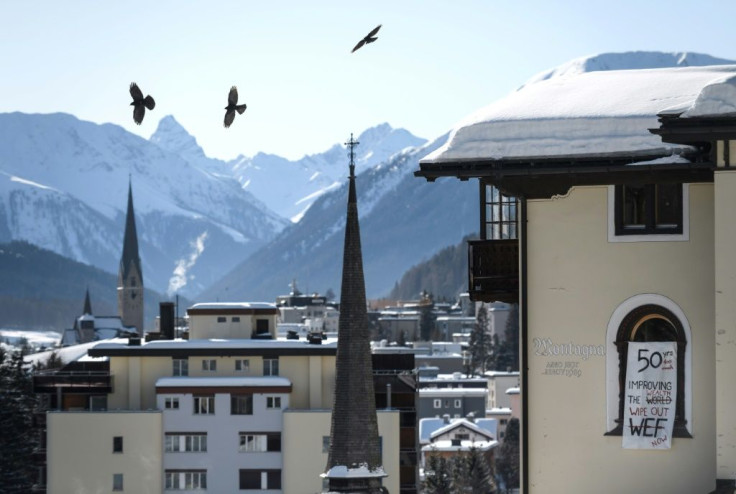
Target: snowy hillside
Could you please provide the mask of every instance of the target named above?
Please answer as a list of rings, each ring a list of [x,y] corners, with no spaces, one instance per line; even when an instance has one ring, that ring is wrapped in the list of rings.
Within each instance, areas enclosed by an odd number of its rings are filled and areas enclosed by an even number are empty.
[[[367,297],[385,296],[405,271],[420,261],[429,258],[440,249],[459,242],[462,237],[478,230],[477,183],[446,179],[441,186],[414,178],[411,172],[417,167],[418,159],[445,141],[448,136],[443,136],[430,144],[402,152],[385,162],[361,173],[356,179]],[[200,300],[235,300],[245,298],[271,299],[288,291],[288,284],[296,277],[304,291],[326,292],[330,288],[339,293],[340,286],[347,192],[347,180],[343,180],[335,190],[327,192],[316,201],[300,222],[283,231],[276,239],[234,269],[221,281],[199,296]],[[348,168],[346,159],[342,167]]]
[[[247,190],[262,201],[272,210],[294,222],[298,222],[315,200],[323,194],[338,187],[347,176],[346,153],[344,146],[336,144],[326,152],[307,156],[295,161],[290,161],[277,156],[260,153],[251,158],[240,157],[230,163],[233,174],[243,186]],[[386,160],[399,151],[424,144],[426,140],[414,136],[406,130],[392,128],[385,123],[365,131],[356,138],[361,143],[356,149],[356,173],[364,171]]]
[[[216,280],[232,265],[240,261],[256,248],[274,237],[285,225],[285,221],[257,201],[232,178],[217,177],[169,152],[114,125],[98,125],[64,114],[33,115],[13,113],[0,115],[0,241],[25,240],[75,260],[90,264],[116,274],[119,262],[129,179],[132,183],[144,274],[147,286],[163,292],[170,288],[185,295],[195,293]]]

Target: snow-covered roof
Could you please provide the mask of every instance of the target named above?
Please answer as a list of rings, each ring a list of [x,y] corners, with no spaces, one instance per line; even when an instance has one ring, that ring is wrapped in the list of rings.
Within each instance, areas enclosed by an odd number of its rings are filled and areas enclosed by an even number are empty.
[[[484,441],[478,441],[462,440],[459,445],[453,444],[452,440],[444,440],[440,441],[436,441],[426,445],[421,448],[422,452],[441,451],[445,452],[462,451],[469,451],[472,449],[476,449],[482,451],[487,451],[499,445],[498,441],[494,440]]]
[[[272,339],[195,339],[187,340],[183,339],[165,340],[159,340],[147,342],[142,341],[140,346],[128,346],[128,338],[118,338],[113,340],[109,340],[94,347],[98,350],[110,350],[124,348],[139,348],[167,350],[192,349],[231,349],[235,348],[254,349],[268,348],[279,349],[294,349],[328,347],[336,348],[336,339],[324,340],[321,345],[310,344],[304,340]]]
[[[497,437],[497,429],[498,421],[494,418],[480,418],[476,419],[472,422],[465,418],[446,419],[444,418],[422,418],[419,422],[419,437],[420,443],[426,443],[430,442],[431,438],[457,427],[463,426],[485,435],[489,435],[494,438]]]
[[[235,310],[240,309],[244,310],[263,309],[277,309],[276,304],[265,302],[224,302],[220,303],[216,302],[210,302],[208,303],[201,303],[195,304],[187,309],[189,311],[193,309],[208,310]]]
[[[169,377],[159,378],[156,382],[156,387],[249,387],[286,387],[291,386],[291,381],[286,377],[264,376],[262,377]]]
[[[557,77],[532,83],[481,109],[466,118],[455,127],[444,145],[421,160],[423,164],[461,160],[490,160],[579,156],[597,156],[613,154],[670,154],[689,147],[675,144],[664,143],[647,129],[659,127],[657,115],[675,113],[684,118],[699,116],[733,116],[736,112],[736,65],[715,65],[716,66],[628,70],[600,71]]]
[[[459,396],[472,397],[479,397],[486,396],[488,392],[487,388],[471,388],[420,388],[418,391],[420,397],[431,397],[435,398],[440,397],[455,397]]]

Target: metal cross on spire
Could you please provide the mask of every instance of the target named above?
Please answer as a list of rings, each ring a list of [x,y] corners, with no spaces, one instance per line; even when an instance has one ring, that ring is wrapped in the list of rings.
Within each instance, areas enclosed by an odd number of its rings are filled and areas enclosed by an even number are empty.
[[[345,144],[349,149],[348,155],[350,159],[349,166],[350,164],[350,177],[354,179],[354,166],[355,168],[354,159],[354,147],[360,144],[359,141],[354,140],[352,132],[350,138]]]

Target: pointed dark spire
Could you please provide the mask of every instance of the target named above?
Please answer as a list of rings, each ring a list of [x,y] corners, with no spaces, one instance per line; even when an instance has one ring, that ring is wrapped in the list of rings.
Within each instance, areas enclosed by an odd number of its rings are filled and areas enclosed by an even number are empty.
[[[354,173],[354,147],[359,143],[351,138],[346,144],[349,148],[350,170],[342,279],[336,366],[336,381],[332,414],[330,444],[326,476],[329,480],[329,491],[334,492],[359,492],[363,493],[386,492],[381,486],[383,474],[377,424],[370,343],[370,333],[367,314],[365,289]],[[366,466],[369,473],[364,476],[341,476],[339,471]]]
[[[132,187],[132,182],[129,182],[129,189],[125,228],[123,248],[121,259],[121,270],[123,278],[127,278],[133,263],[136,264],[141,274],[139,253],[138,248],[137,234],[133,204]]]
[[[85,298],[83,311],[83,315],[92,315],[92,311],[89,293],[89,289],[87,287]]]

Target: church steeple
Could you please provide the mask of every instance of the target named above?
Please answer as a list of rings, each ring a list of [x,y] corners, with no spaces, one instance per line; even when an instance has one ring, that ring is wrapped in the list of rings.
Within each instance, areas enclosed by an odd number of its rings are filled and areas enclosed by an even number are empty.
[[[83,315],[92,315],[92,311],[90,298],[89,293],[89,289],[87,288],[85,296],[83,312]]]
[[[329,481],[329,492],[362,493],[376,493],[387,492],[381,485],[381,479],[386,476],[382,467],[376,412],[370,344],[370,332],[368,322],[354,171],[354,147],[359,143],[351,138],[346,144],[349,148],[350,172],[345,237],[336,366],[336,380],[331,423],[330,446],[325,476]]]
[[[132,182],[129,182],[128,200],[123,245],[118,278],[118,309],[123,325],[135,327],[139,334],[143,334],[143,282],[141,262],[139,257],[138,244],[132,193]]]

